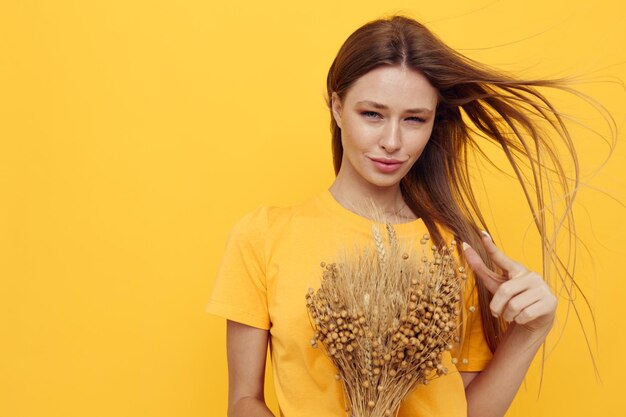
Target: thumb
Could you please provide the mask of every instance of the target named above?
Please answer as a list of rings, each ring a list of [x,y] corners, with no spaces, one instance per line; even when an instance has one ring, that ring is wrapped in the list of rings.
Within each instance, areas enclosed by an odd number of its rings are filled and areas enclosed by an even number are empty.
[[[468,265],[479,279],[480,279],[490,293],[494,294],[503,282],[507,280],[506,278],[489,269],[480,256],[470,245],[465,242],[462,244],[464,251],[466,260]]]

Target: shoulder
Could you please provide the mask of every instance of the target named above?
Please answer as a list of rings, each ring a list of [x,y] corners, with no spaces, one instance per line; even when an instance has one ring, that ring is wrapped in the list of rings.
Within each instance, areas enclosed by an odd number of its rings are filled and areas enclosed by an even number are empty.
[[[237,220],[233,225],[231,234],[259,233],[264,231],[267,229],[268,217],[267,213],[270,208],[269,206],[260,206],[246,213]]]
[[[303,202],[290,205],[281,206],[275,205],[261,205],[246,213],[236,221],[232,228],[231,235],[259,236],[264,237],[283,231],[300,219],[306,218],[311,211],[311,207],[315,205],[316,199],[311,198]]]

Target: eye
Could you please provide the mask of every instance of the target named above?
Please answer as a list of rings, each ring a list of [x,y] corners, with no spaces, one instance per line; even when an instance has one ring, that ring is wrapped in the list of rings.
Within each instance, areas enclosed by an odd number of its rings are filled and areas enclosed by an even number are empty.
[[[380,117],[380,114],[376,112],[370,111],[362,111],[360,114],[365,117],[375,119]]]
[[[406,119],[414,122],[423,123],[427,120],[426,119],[419,117],[410,117]]]

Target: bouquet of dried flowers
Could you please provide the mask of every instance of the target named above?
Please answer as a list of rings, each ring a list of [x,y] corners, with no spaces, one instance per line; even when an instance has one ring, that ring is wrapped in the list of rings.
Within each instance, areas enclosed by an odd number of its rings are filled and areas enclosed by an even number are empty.
[[[442,363],[442,354],[458,341],[457,335],[461,281],[465,276],[463,268],[458,268],[454,254],[456,242],[441,248],[433,246],[427,251],[428,234],[421,239],[422,252],[419,256],[400,243],[392,226],[386,225],[388,240],[384,239],[379,227],[373,225],[373,247],[354,253],[347,253],[338,263],[322,264],[323,276],[319,290],[310,289],[305,297],[314,333],[311,343],[315,349],[320,344],[337,369],[336,379],[342,380],[346,401],[346,411],[353,417],[397,416],[402,400],[420,384],[427,384],[429,380],[447,372]]]

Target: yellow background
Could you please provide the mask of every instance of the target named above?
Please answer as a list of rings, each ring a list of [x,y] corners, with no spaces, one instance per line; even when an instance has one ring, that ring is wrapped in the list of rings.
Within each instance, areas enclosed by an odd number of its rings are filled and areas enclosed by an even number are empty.
[[[191,417],[226,415],[225,322],[203,313],[227,234],[234,221],[259,204],[290,204],[329,186],[332,178],[327,111],[323,99],[326,72],[341,43],[356,28],[367,21],[395,11],[406,12],[428,24],[442,39],[471,57],[511,71],[540,76],[576,75],[626,78],[626,28],[621,0],[434,1],[322,0],[312,2],[280,1],[55,1],[3,0],[0,4],[0,417],[164,416]],[[623,142],[603,171],[594,176],[592,170],[607,155],[607,145],[587,131],[576,129],[588,189],[582,191],[577,207],[581,238],[592,256],[581,253],[578,277],[595,308],[598,333],[598,361],[602,382],[597,382],[577,321],[570,316],[557,345],[553,336],[538,399],[539,367],[535,366],[507,416],[623,416],[625,284],[623,206],[609,196],[625,202]],[[533,244],[524,235],[530,221],[506,184],[486,179],[492,220],[497,220],[496,238],[509,255],[534,266]],[[624,88],[616,83],[582,84],[580,88],[602,101],[623,125],[626,105]],[[562,101],[563,108],[606,135],[607,131],[590,110],[570,101]],[[276,409],[270,387],[269,402]]]

